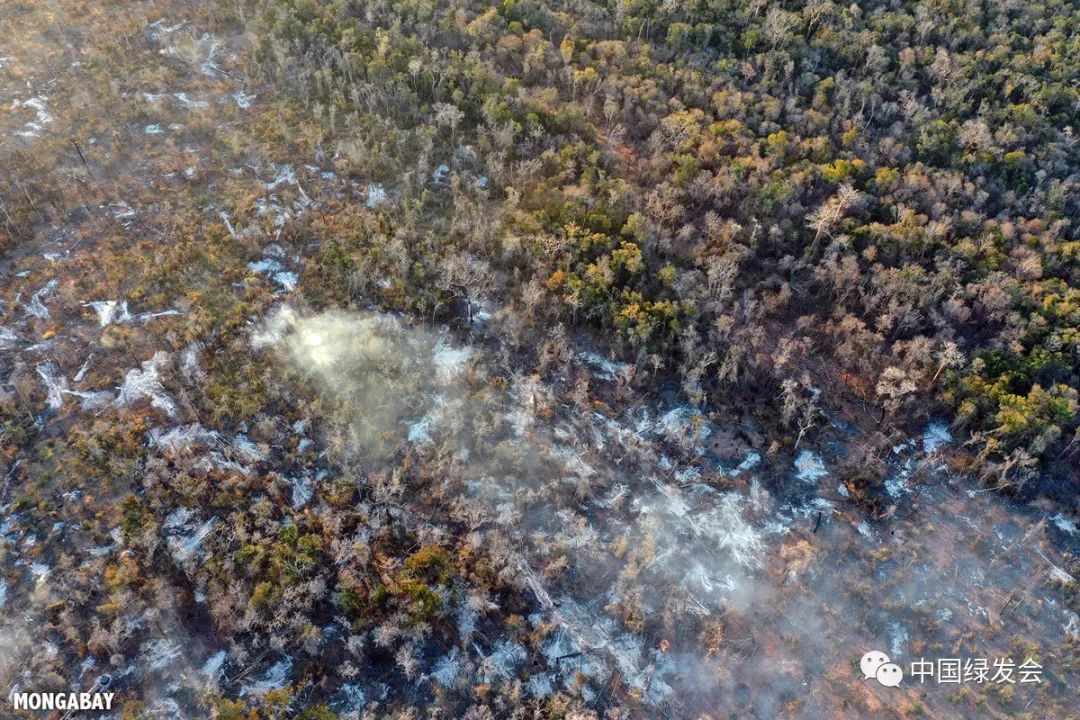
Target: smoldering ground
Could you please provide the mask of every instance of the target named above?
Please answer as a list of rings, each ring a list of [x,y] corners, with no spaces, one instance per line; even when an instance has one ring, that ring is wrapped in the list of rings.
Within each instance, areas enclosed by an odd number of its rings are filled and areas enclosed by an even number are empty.
[[[337,439],[355,455],[373,461],[382,460],[398,450],[404,440],[425,441],[428,427],[447,425],[464,410],[466,391],[462,376],[471,354],[470,349],[448,346],[443,338],[422,328],[409,328],[399,319],[389,315],[334,312],[300,318],[290,307],[283,307],[254,338],[256,347],[271,346],[301,376],[315,384],[334,404],[333,416],[341,421],[335,428],[344,435]]]
[[[1023,546],[992,528],[1008,514],[992,497],[965,496],[937,481],[882,523],[844,501],[826,461],[810,482],[758,470],[755,455],[733,468],[710,461],[704,444],[717,429],[698,409],[633,402],[616,412],[575,405],[553,384],[490,366],[484,353],[434,331],[380,314],[333,312],[307,316],[285,308],[256,335],[255,345],[273,350],[298,375],[314,385],[330,405],[326,442],[341,462],[375,466],[393,456],[411,452],[434,468],[435,493],[451,517],[433,517],[402,488],[403,522],[422,535],[446,539],[441,525],[449,519],[471,529],[467,542],[487,548],[501,569],[532,597],[527,623],[542,637],[533,653],[515,637],[475,642],[476,605],[459,616],[460,646],[431,661],[426,682],[452,687],[521,681],[524,694],[542,698],[560,687],[601,705],[614,689],[675,717],[738,711],[769,718],[790,702],[802,702],[808,717],[832,717],[852,702],[867,708],[897,701],[847,671],[867,647],[888,647],[899,659],[932,649],[944,654],[1006,652],[1017,636],[1034,643],[1041,657],[1054,657],[1072,612],[1060,596],[1072,575],[1048,572],[1044,537]],[[1027,582],[1026,594],[1043,600],[1012,608],[1008,618],[995,608],[1017,582],[1033,573],[1045,581]],[[900,448],[889,462],[899,476],[915,448]],[[983,528],[974,539],[944,516]],[[1009,520],[1035,534],[1044,532],[1031,518]],[[943,696],[922,700],[956,713]],[[1007,550],[988,558],[995,540]],[[499,611],[479,603],[481,615]]]
[[[707,448],[724,427],[709,410],[630,398],[618,403],[610,390],[625,368],[603,366],[590,354],[571,355],[565,373],[592,378],[589,397],[572,398],[563,379],[513,373],[499,348],[473,345],[397,317],[372,313],[305,314],[286,307],[258,327],[253,344],[278,362],[281,395],[272,424],[310,447],[287,461],[255,424],[211,430],[186,421],[147,431],[147,486],[173,483],[181,470],[209,488],[226,476],[259,489],[243,502],[253,517],[270,508],[267,493],[281,499],[285,523],[316,513],[335,526],[327,478],[346,474],[365,487],[363,503],[391,509],[362,512],[367,526],[334,535],[334,563],[368,551],[368,539],[392,523],[417,542],[485,552],[500,582],[514,585],[525,605],[510,605],[481,582],[440,588],[452,637],[389,620],[357,634],[335,620],[298,640],[313,620],[307,612],[331,590],[320,578],[291,591],[288,613],[271,627],[248,621],[250,588],[234,593],[208,572],[207,558],[231,556],[244,543],[266,544],[280,529],[256,518],[250,527],[197,502],[181,508],[170,492],[161,510],[161,543],[191,583],[191,603],[213,616],[198,622],[163,612],[171,585],[157,591],[157,625],[112,670],[120,683],[135,682],[167,713],[184,696],[157,679],[184,672],[200,692],[208,684],[227,694],[257,694],[292,682],[305,687],[303,653],[349,658],[318,689],[344,718],[375,702],[423,704],[438,693],[468,698],[478,684],[527,703],[564,691],[597,705],[637,706],[642,717],[777,716],[793,706],[800,717],[860,716],[921,702],[936,717],[974,717],[982,711],[929,690],[881,688],[863,681],[856,663],[865,650],[882,649],[893,658],[1034,655],[1048,669],[1042,698],[1064,703],[1075,686],[1069,653],[1077,641],[1076,564],[1066,545],[1075,530],[1065,519],[1025,515],[988,493],[972,492],[942,471],[941,442],[897,446],[887,459],[895,507],[888,518],[876,518],[845,498],[836,479],[837,453],[808,448],[805,456],[765,463],[753,452],[724,465]],[[31,541],[14,541],[8,578],[47,591],[55,578],[43,563],[16,557]],[[137,626],[126,617],[94,632],[103,645],[121,647]],[[424,472],[422,488],[388,471],[405,459]],[[214,624],[252,632],[249,643],[231,642]],[[162,366],[170,389],[181,381],[179,369]],[[39,652],[40,668],[58,664]],[[132,402],[150,407],[151,395]],[[148,609],[135,603],[131,618]]]

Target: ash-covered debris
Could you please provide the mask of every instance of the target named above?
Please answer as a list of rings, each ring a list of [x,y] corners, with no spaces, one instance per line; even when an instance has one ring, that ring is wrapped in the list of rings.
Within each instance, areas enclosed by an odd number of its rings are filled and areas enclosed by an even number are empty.
[[[156,318],[174,316],[182,314],[179,310],[171,309],[156,311],[149,311],[136,314],[130,313],[127,300],[121,301],[109,300],[105,301],[92,301],[85,304],[98,314],[99,324],[102,328],[115,324],[143,323]]]
[[[166,351],[157,351],[151,358],[142,362],[139,367],[128,371],[118,389],[117,405],[123,407],[133,405],[144,400],[149,400],[152,407],[156,408],[171,416],[175,416],[177,412],[175,400],[166,392],[161,380],[163,372],[171,366],[171,357]]]
[[[211,517],[199,523],[193,513],[185,508],[180,508],[167,516],[162,526],[162,530],[165,535],[170,552],[176,561],[181,565],[202,556],[204,542],[215,529],[219,522],[218,518]]]
[[[54,294],[58,283],[55,279],[51,279],[42,287],[33,293],[26,305],[26,314],[40,319],[48,319],[50,316],[49,310],[45,303],[48,298]]]
[[[267,459],[268,451],[244,435],[224,436],[219,431],[210,430],[197,423],[187,425],[150,429],[148,436],[149,445],[166,456],[183,462],[187,471],[205,474],[215,470],[236,472],[247,475],[253,473],[253,466]]]
[[[46,389],[48,406],[53,410],[58,410],[64,405],[64,394],[68,392],[68,381],[60,372],[59,368],[52,363],[37,366],[36,370]]]

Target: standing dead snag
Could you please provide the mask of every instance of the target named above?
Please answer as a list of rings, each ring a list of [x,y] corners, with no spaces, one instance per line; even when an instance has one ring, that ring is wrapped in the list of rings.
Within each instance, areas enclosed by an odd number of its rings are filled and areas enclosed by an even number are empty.
[[[809,228],[815,230],[815,235],[810,248],[810,256],[815,253],[822,235],[831,233],[844,217],[848,210],[857,206],[861,198],[860,194],[849,184],[845,183],[841,185],[836,194],[831,197],[816,211],[809,216],[807,224]]]
[[[76,140],[72,138],[70,141],[74,147],[84,167],[91,176],[93,176],[93,172],[90,169],[83,153],[79,145]]]

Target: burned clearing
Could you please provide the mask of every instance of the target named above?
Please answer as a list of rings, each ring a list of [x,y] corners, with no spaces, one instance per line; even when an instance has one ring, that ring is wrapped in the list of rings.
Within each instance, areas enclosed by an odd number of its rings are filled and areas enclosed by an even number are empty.
[[[106,683],[118,696],[114,718],[602,718],[1077,718],[1080,627],[1076,442],[1076,248],[1075,43],[1062,35],[1069,8],[993,10],[969,28],[956,8],[914,2],[862,10],[814,2],[789,6],[565,2],[332,2],[296,1],[0,3],[0,511],[0,680],[8,691],[84,692]],[[1011,658],[1040,665],[1040,683],[878,683],[859,672],[859,657],[876,649],[904,667],[921,658]],[[1024,60],[997,103],[969,116],[957,97],[982,93],[972,76],[998,79],[1000,47],[1007,45]],[[859,37],[858,63],[843,53]]]

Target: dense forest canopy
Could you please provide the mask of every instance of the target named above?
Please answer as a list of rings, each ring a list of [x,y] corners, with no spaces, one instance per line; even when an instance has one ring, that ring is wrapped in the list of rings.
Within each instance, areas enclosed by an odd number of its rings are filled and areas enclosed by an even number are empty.
[[[317,147],[346,172],[383,183],[401,195],[401,209],[331,241],[324,264],[362,294],[387,274],[396,281],[383,295],[421,312],[451,312],[459,298],[490,293],[493,283],[535,324],[612,329],[620,353],[642,367],[676,372],[689,399],[728,402],[736,395],[784,411],[783,422],[795,425],[808,403],[855,404],[882,421],[915,419],[947,410],[981,456],[983,473],[1001,486],[1022,486],[1040,459],[1072,458],[1076,446],[1080,300],[1077,284],[1080,149],[1073,130],[1080,107],[1080,45],[1074,32],[1080,13],[1073,3],[880,2],[867,4],[730,2],[318,2],[262,2],[256,23],[263,68],[301,98],[321,129]]]

